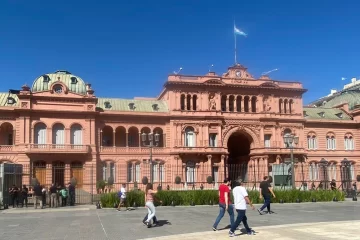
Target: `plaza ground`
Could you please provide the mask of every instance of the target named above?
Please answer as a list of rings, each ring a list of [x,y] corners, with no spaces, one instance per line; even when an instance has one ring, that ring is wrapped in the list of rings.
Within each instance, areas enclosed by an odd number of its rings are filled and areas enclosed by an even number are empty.
[[[128,240],[149,238],[162,240],[189,239],[228,239],[227,229],[217,232],[211,231],[211,227],[218,213],[218,206],[172,207],[157,207],[157,215],[160,221],[160,226],[148,229],[140,222],[146,213],[144,207],[133,211],[118,212],[112,209],[95,210],[95,206],[77,206],[70,208],[35,210],[31,208],[27,209],[11,209],[4,211],[0,211],[0,239],[4,240],[21,239],[100,239],[115,239]],[[360,226],[360,202],[347,202],[329,203],[274,204],[273,209],[277,214],[260,216],[256,211],[248,211],[249,224],[257,232],[257,236],[253,236],[254,239],[261,239],[267,235],[267,239],[359,239],[358,230]],[[229,218],[226,214],[218,228],[225,228],[229,222]]]

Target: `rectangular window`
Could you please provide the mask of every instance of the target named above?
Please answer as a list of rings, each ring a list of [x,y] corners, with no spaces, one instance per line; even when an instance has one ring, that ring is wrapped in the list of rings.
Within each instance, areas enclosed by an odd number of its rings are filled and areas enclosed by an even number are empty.
[[[270,148],[271,146],[271,135],[269,134],[265,134],[264,137],[264,144],[265,148]]]
[[[209,146],[212,147],[217,147],[217,143],[216,145],[217,139],[217,134],[215,133],[210,133],[209,136]]]

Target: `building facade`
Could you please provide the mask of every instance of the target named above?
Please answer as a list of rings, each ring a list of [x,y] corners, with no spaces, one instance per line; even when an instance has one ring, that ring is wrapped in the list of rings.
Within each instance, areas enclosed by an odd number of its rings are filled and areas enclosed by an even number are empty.
[[[13,90],[0,94],[0,162],[22,164],[27,173],[23,175],[23,182],[30,182],[30,178],[36,178],[45,185],[55,182],[62,185],[75,177],[78,187],[88,191],[95,191],[95,185],[99,180],[112,181],[116,184],[126,183],[130,187],[141,182],[146,177],[161,185],[168,185],[172,188],[181,187],[214,187],[226,177],[235,178],[240,177],[253,185],[266,175],[272,175],[275,185],[288,185],[288,176],[292,174],[290,150],[284,142],[284,136],[297,136],[299,140],[293,144],[292,150],[295,161],[296,186],[318,185],[333,179],[341,183],[354,181],[360,172],[356,165],[360,160],[359,124],[360,106],[356,104],[359,94],[355,84],[344,90],[330,95],[307,106],[303,106],[302,95],[306,92],[301,83],[273,80],[266,76],[255,79],[244,66],[237,64],[228,68],[227,72],[221,75],[210,72],[203,76],[170,75],[158,97],[153,99],[146,98],[122,99],[96,97],[92,88],[79,77],[67,71],[59,71],[37,77],[31,87],[24,85],[19,91]],[[149,133],[153,133],[153,142],[149,142]],[[175,185],[176,176],[182,181]],[[150,163],[150,149],[152,154]]]

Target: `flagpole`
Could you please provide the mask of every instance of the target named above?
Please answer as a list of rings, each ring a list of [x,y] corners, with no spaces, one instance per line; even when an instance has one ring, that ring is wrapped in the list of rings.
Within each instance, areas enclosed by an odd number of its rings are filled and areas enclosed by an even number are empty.
[[[237,55],[236,40],[235,25],[236,27],[235,23],[235,19],[234,21],[234,30],[233,28],[234,34],[234,43],[235,47],[234,50],[235,64],[237,64]]]

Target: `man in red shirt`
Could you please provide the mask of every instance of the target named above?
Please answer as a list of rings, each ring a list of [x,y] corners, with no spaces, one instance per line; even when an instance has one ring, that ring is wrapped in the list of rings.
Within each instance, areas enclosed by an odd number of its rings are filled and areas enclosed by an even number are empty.
[[[223,185],[222,183],[219,187],[219,209],[220,211],[218,217],[217,217],[212,229],[215,231],[219,230],[216,228],[223,217],[225,213],[225,211],[227,211],[230,217],[230,224],[233,225],[234,221],[234,214],[233,207],[231,203],[230,190],[231,181],[229,179],[225,179]]]

